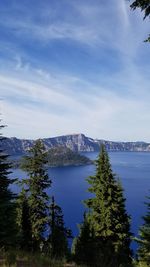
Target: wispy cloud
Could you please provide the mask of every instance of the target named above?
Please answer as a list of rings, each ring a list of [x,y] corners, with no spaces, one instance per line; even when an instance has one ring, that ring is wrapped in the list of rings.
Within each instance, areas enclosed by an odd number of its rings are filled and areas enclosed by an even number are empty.
[[[93,137],[117,140],[133,140],[138,139],[149,140],[149,123],[148,125],[150,111],[149,104],[150,95],[149,86],[150,69],[148,60],[149,50],[148,46],[142,42],[147,34],[148,24],[142,21],[140,13],[131,14],[128,2],[123,0],[99,1],[94,2],[82,0],[61,1],[60,5],[47,1],[38,3],[34,10],[32,0],[29,5],[14,0],[10,11],[10,7],[2,5],[0,17],[1,34],[0,49],[1,60],[0,73],[1,107],[6,123],[10,126],[6,130],[6,135],[16,135],[20,137],[35,137],[56,135],[75,132],[82,132]],[[26,131],[27,127],[31,132]]]
[[[44,70],[30,70],[29,71],[34,82],[28,79],[8,77],[8,75],[0,77],[1,90],[3,99],[2,104],[3,113],[5,114],[5,120],[9,127],[8,131],[12,136],[17,135],[24,138],[57,135],[75,132],[83,132],[90,136],[116,140],[116,139],[120,140],[120,135],[124,140],[139,139],[141,135],[144,136],[144,139],[148,138],[148,131],[146,136],[144,124],[149,118],[150,113],[149,102],[141,98],[141,94],[138,98],[133,95],[130,98],[112,91],[95,85],[95,94],[83,90],[82,94],[74,93],[74,88],[77,79],[82,86],[89,87],[92,85],[91,84],[74,77],[58,76],[60,78],[58,79],[51,78],[50,74],[44,72]],[[39,74],[42,78],[40,83],[36,82]],[[126,128],[128,124],[132,128]],[[24,129],[31,129],[29,132]],[[140,123],[140,132],[138,129]],[[44,85],[47,81],[47,86]],[[110,130],[111,128],[111,137],[110,134]]]
[[[69,16],[63,16],[63,19],[58,19],[62,12],[61,9],[56,9],[48,4],[42,8],[37,10],[35,14],[27,9],[23,10],[23,6],[22,8],[23,16],[16,16],[16,12],[10,14],[5,20],[6,12],[1,11],[0,25],[13,34],[21,38],[29,40],[36,40],[46,45],[52,40],[72,40],[96,49],[106,46],[119,51],[127,56],[132,56],[132,52],[135,55],[140,44],[146,34],[147,28],[139,20],[139,16],[131,16],[129,9],[129,3],[123,0],[118,1],[116,0],[112,0],[108,3],[100,3],[97,1],[91,5],[91,2],[83,0],[79,3],[72,1],[68,4],[72,12]],[[19,5],[13,6],[14,10],[16,11]],[[46,19],[43,18],[46,14]],[[47,10],[51,10],[48,13]]]

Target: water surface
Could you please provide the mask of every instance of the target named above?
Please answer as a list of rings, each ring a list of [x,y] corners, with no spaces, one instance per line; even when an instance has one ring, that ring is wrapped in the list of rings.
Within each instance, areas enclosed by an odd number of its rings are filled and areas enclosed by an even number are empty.
[[[126,198],[126,205],[128,213],[131,215],[131,222],[132,232],[137,235],[139,226],[142,224],[142,216],[145,215],[146,209],[144,203],[145,197],[149,195],[150,183],[150,153],[140,152],[110,152],[109,155],[113,170],[121,180],[124,190],[124,194]],[[54,195],[57,202],[62,208],[64,213],[64,218],[67,226],[69,226],[72,230],[74,235],[78,235],[78,229],[77,225],[82,221],[85,208],[82,202],[90,196],[90,193],[87,192],[88,186],[86,179],[89,176],[95,173],[95,165],[89,165],[87,166],[50,168],[48,170],[49,176],[52,180],[52,186],[49,190],[49,195]],[[26,174],[20,170],[14,170],[11,175],[12,177],[25,178]],[[85,154],[92,159],[96,159],[97,153],[93,152],[89,152]],[[18,192],[20,191],[15,185],[13,189]],[[132,245],[135,250],[136,244],[134,242]]]

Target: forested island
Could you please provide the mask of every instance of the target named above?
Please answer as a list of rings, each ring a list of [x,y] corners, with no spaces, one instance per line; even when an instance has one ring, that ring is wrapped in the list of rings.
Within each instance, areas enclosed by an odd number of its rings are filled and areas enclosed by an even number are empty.
[[[47,161],[46,166],[49,167],[53,167],[72,166],[77,166],[93,164],[93,161],[91,160],[87,157],[83,155],[81,155],[77,152],[75,152],[68,148],[63,146],[58,146],[50,149],[46,152],[47,157]],[[22,162],[22,157],[26,155],[17,155],[11,158],[12,165],[12,168],[21,168]]]
[[[93,164],[93,161],[91,160],[87,157],[71,150],[71,149],[61,146],[57,146],[59,147],[50,148],[52,149],[48,150],[48,161],[47,165],[50,167],[68,166],[77,166],[84,165]]]

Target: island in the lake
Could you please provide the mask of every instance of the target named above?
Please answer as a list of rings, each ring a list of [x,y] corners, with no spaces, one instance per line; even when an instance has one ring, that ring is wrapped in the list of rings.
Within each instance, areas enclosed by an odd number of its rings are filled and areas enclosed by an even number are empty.
[[[83,155],[78,154],[80,153],[75,152],[70,149],[66,147],[60,146],[56,147],[54,147],[48,150],[48,166],[52,167],[65,166],[76,166],[92,164],[94,162],[91,160],[87,157]]]
[[[76,152],[75,152],[68,148],[63,146],[58,146],[52,148],[47,151],[47,166],[50,167],[70,166],[77,166],[93,164],[93,161],[91,160],[87,157]],[[20,168],[22,163],[23,156],[19,155],[15,157],[13,157],[11,158],[12,166],[12,168]]]

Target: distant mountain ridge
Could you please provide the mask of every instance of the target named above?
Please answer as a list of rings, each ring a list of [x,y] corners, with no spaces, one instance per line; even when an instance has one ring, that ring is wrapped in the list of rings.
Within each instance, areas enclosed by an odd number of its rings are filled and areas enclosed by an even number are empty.
[[[150,152],[150,143],[142,142],[120,142],[110,141],[98,139],[89,138],[83,134],[72,134],[70,135],[66,135],[49,138],[45,138],[41,139],[43,142],[47,150],[54,147],[60,146],[64,146],[71,149],[72,151],[79,152],[90,152],[99,151],[101,143],[105,145],[108,151],[137,151]],[[35,141],[35,140],[24,139],[20,139],[13,137],[11,138],[5,138],[2,142],[2,147],[6,152],[7,153],[11,155],[24,154],[32,147]]]

